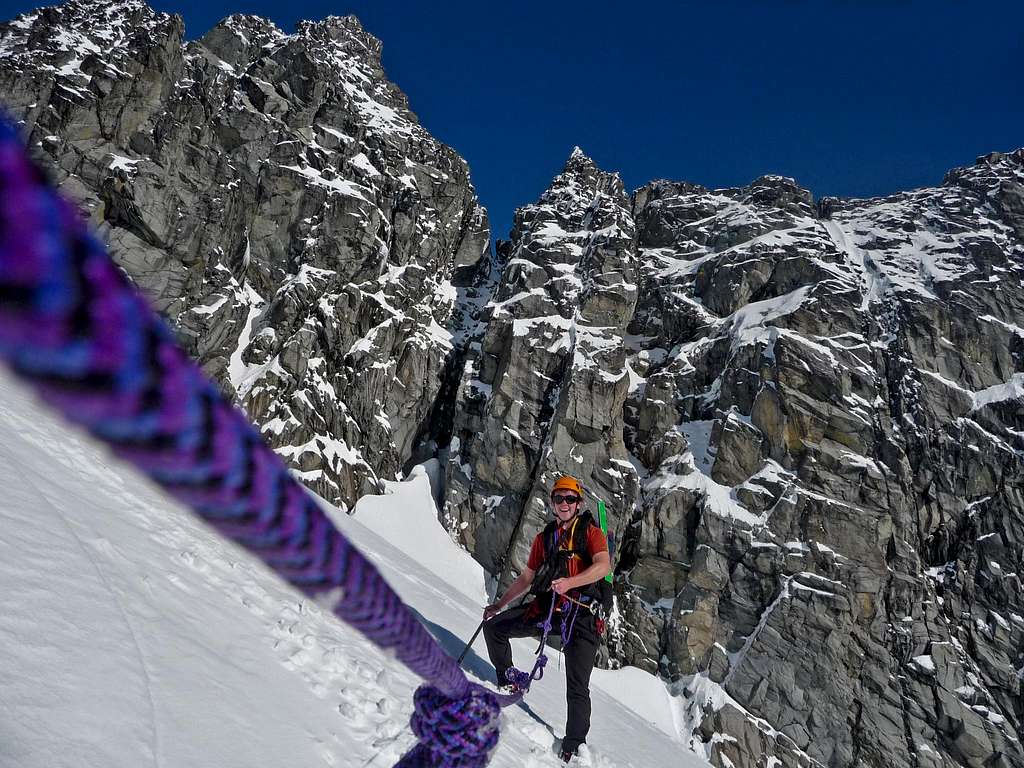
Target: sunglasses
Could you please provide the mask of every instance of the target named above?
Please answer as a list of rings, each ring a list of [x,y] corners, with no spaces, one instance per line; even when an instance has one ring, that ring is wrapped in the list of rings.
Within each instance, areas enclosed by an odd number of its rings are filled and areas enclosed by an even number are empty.
[[[554,504],[559,505],[564,503],[573,504],[579,503],[582,499],[578,496],[572,495],[553,495],[552,500]]]

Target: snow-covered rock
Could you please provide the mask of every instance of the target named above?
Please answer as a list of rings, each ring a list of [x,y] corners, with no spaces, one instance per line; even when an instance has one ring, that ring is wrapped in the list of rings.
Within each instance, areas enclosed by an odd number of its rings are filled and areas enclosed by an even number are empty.
[[[1024,152],[987,157],[950,173],[942,186],[871,200],[815,200],[790,178],[764,177],[743,188],[710,190],[685,182],[656,181],[614,202],[623,236],[612,248],[620,268],[598,267],[599,274],[618,274],[619,307],[635,306],[623,327],[619,314],[600,333],[612,343],[587,360],[571,354],[594,231],[608,226],[586,216],[613,178],[576,153],[537,204],[521,209],[500,263],[501,280],[466,366],[449,463],[448,514],[477,558],[505,581],[515,576],[543,516],[543,499],[553,470],[573,472],[609,507],[619,539],[619,624],[607,647],[613,662],[635,664],[680,682],[696,742],[717,765],[915,765],[930,744],[936,759],[977,766],[996,756],[1021,761],[1019,685],[1024,629],[1007,616],[1024,616],[1018,575],[1024,543],[1024,507],[1016,489],[1024,442],[1021,420],[1022,292]],[[583,390],[605,433],[586,432],[560,404],[566,392]],[[696,709],[691,697],[701,685],[719,691]]]
[[[6,107],[23,123],[29,144],[103,231],[115,257],[174,324],[187,347],[262,427],[264,435],[317,492],[344,506],[399,472],[427,432],[453,346],[448,328],[457,295],[450,281],[456,268],[475,266],[488,244],[489,228],[462,159],[427,133],[409,110],[406,98],[383,74],[379,43],[351,16],[302,23],[289,35],[261,17],[230,16],[198,41],[184,43],[181,17],[155,13],[140,0],[76,0],[33,12],[0,26],[0,85]]]
[[[558,473],[577,475],[592,493],[608,501],[613,511],[610,530],[616,533],[636,494],[636,479],[623,444],[623,405],[629,384],[623,335],[636,301],[636,267],[633,256],[633,223],[628,198],[617,175],[602,172],[577,148],[539,203],[518,210],[511,242],[501,244],[501,276],[491,302],[478,311],[481,330],[471,343],[457,397],[453,448],[449,453],[446,520],[483,565],[507,582],[511,572],[525,566],[533,536],[547,522],[549,487]]]

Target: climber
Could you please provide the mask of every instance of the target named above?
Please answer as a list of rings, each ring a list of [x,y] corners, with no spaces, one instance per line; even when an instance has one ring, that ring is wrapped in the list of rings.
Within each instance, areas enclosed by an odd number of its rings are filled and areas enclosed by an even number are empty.
[[[604,628],[603,611],[610,607],[610,584],[604,580],[611,570],[607,538],[589,512],[583,511],[583,487],[576,478],[562,475],[554,484],[550,496],[555,518],[533,541],[526,567],[500,598],[485,608],[483,630],[490,659],[496,668],[498,684],[506,690],[512,665],[511,637],[540,636],[542,623],[551,610],[551,601],[555,599],[554,616],[559,616],[565,661],[567,709],[566,733],[561,746],[561,760],[569,762],[585,740],[590,727],[591,705],[589,683],[596,658],[600,635]],[[528,590],[536,598],[531,601],[497,615]]]

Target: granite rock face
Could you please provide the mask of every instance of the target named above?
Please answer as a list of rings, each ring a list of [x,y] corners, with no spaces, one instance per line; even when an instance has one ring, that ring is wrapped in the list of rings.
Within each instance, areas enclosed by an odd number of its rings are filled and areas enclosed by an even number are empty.
[[[482,563],[506,582],[521,569],[529,542],[544,520],[543,500],[554,471],[575,472],[610,508],[618,539],[616,627],[606,644],[611,663],[635,664],[668,678],[686,703],[691,746],[719,766],[1024,765],[1020,741],[1024,624],[1018,573],[1024,552],[1021,505],[1022,298],[1024,152],[991,156],[949,174],[942,186],[873,200],[815,200],[792,180],[767,176],[739,189],[709,190],[693,184],[655,181],[626,198],[577,152],[537,205],[519,210],[511,241],[501,249],[499,291],[479,314],[481,327],[462,380],[449,463],[448,522]],[[610,312],[598,323],[586,318],[593,249],[615,256],[598,266]],[[594,338],[596,324],[610,345],[594,356],[578,342]],[[563,407],[566,394],[586,390],[587,411]],[[615,229],[587,214],[614,202]]]
[[[503,585],[521,572],[532,538],[548,518],[546,497],[554,475],[569,472],[585,482],[590,508],[606,501],[615,547],[617,604],[601,660],[661,674],[679,697],[688,746],[722,768],[1022,766],[1024,639],[1024,289],[1024,151],[985,156],[934,187],[872,200],[815,199],[793,180],[769,175],[740,188],[711,190],[688,182],[653,181],[633,193],[577,149],[537,203],[518,209],[510,238],[490,253],[488,223],[461,159],[426,133],[381,68],[380,45],[351,16],[303,24],[291,35],[256,17],[231,16],[196,42],[184,42],[181,21],[137,3],[76,1],[0,24],[0,86],[32,149],[91,216],[122,266],[154,300],[192,351],[315,491],[345,505],[439,448],[446,461],[442,522]]]
[[[698,735],[719,764],[767,765],[773,757],[785,765],[1020,765],[1022,615],[1019,590],[1021,441],[1017,420],[1021,405],[1021,216],[1016,194],[1024,177],[1024,154],[1018,151],[951,172],[942,186],[870,201],[813,200],[789,179],[764,178],[743,189],[707,191],[687,184],[651,183],[634,195],[642,289],[631,332],[637,339],[634,367],[644,378],[627,400],[627,444],[643,465],[641,513],[631,562],[623,564],[630,613],[658,616],[658,655],[637,647],[630,661],[658,669],[705,703]],[[723,729],[738,741],[714,739]]]
[[[600,171],[578,148],[538,204],[518,209],[510,242],[502,244],[498,268],[501,276],[491,302],[477,313],[478,332],[471,340],[458,397],[447,475],[446,520],[480,562],[506,582],[525,565],[532,538],[549,519],[548,491],[557,474],[572,473],[616,510],[631,510],[638,489],[623,439],[623,407],[630,381],[623,338],[637,298],[633,219],[629,199],[618,176]],[[612,516],[610,531],[621,529],[622,516]]]
[[[0,86],[8,110],[23,123],[29,144],[103,232],[115,257],[155,302],[205,369],[244,405],[279,453],[288,459],[312,489],[345,506],[400,470],[429,431],[435,401],[454,350],[449,328],[457,293],[450,280],[456,268],[475,265],[488,246],[489,228],[462,159],[421,128],[401,92],[385,78],[380,61],[381,45],[350,16],[301,23],[291,36],[260,17],[230,16],[198,41],[184,42],[181,18],[155,13],[139,0],[109,3],[84,0],[26,14],[0,27]]]

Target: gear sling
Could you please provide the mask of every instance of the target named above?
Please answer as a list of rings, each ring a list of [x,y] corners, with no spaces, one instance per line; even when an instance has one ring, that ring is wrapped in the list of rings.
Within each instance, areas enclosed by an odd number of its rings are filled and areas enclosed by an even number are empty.
[[[534,618],[548,611],[550,607],[549,600],[556,598],[551,589],[551,584],[555,579],[579,574],[591,565],[592,561],[587,545],[590,526],[598,525],[589,511],[585,511],[574,518],[566,535],[560,537],[557,520],[550,523],[542,530],[544,546],[544,560],[531,585],[530,593],[537,598],[527,606],[526,618]],[[604,618],[612,608],[612,586],[609,580],[602,579],[577,590],[580,597],[558,596],[555,610],[563,610],[568,603],[593,612],[598,623],[599,635],[603,632]]]

